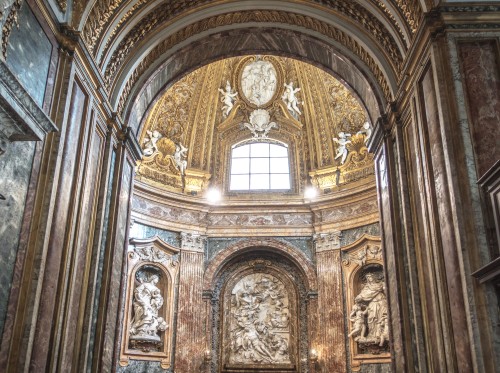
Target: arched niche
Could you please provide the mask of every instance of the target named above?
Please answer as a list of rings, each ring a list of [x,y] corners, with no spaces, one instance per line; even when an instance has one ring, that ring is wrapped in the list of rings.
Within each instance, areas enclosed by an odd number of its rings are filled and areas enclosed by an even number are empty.
[[[174,313],[174,291],[177,279],[178,267],[178,249],[162,241],[158,236],[148,239],[131,239],[128,253],[127,270],[127,283],[125,296],[124,317],[120,361],[120,366],[128,366],[129,359],[159,361],[163,369],[171,367],[172,359],[173,317]]]
[[[292,276],[283,269],[272,264],[271,260],[258,259],[248,261],[232,273],[226,282],[222,291],[221,325],[222,339],[220,350],[220,372],[237,372],[243,369],[259,372],[272,371],[277,370],[295,372],[299,364],[298,353],[298,319],[300,313],[298,309],[299,295]]]
[[[286,252],[263,246],[253,246],[246,241],[245,250],[232,248],[226,249],[227,260],[222,260],[222,255],[211,262],[220,264],[217,269],[207,269],[205,280],[211,279],[209,288],[204,292],[210,312],[209,337],[206,354],[211,366],[211,372],[310,372],[310,351],[313,338],[313,318],[315,303],[310,301],[317,293],[309,288],[310,283],[304,270]],[[255,316],[240,315],[242,319],[234,316],[249,310],[255,306]],[[276,323],[287,319],[287,327],[278,327]],[[258,295],[262,291],[270,296]],[[246,307],[247,302],[252,303],[252,307]],[[247,294],[242,293],[246,286]]]
[[[347,334],[347,342],[350,353],[351,367],[353,371],[361,370],[361,364],[390,363],[389,342],[389,314],[385,283],[385,268],[383,260],[383,250],[380,237],[372,236],[365,234],[355,242],[342,248],[344,281],[345,285],[345,304],[348,323]]]

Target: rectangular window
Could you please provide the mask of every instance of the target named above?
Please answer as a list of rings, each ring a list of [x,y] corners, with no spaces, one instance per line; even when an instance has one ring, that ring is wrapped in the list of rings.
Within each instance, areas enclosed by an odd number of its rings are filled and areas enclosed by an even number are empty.
[[[230,191],[269,190],[290,190],[290,171],[288,153],[288,149],[286,145],[264,142],[257,142],[233,147],[231,155],[231,164],[230,187]]]

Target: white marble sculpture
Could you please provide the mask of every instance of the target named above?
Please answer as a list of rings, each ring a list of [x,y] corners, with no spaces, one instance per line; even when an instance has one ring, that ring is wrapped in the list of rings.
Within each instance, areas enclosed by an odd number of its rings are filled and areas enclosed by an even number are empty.
[[[351,135],[351,134],[340,132],[338,136],[340,137],[338,138],[334,137],[333,140],[338,144],[337,153],[334,159],[339,159],[337,158],[341,157],[341,164],[344,164],[348,154],[348,150],[346,146],[346,145],[352,141],[347,138],[352,136]]]
[[[229,81],[227,81],[226,84],[225,90],[224,90],[220,88],[218,89],[221,94],[222,94],[221,101],[224,104],[222,108],[223,116],[227,117],[233,108],[235,99],[238,94],[237,92],[232,90],[231,86]]]
[[[167,329],[167,324],[163,318],[158,316],[158,310],[162,307],[164,300],[158,287],[159,277],[153,274],[149,279],[141,278],[140,283],[134,291],[134,298],[133,307],[134,313],[129,330],[130,340],[135,339],[156,341],[160,341],[159,331],[163,331]]]
[[[256,60],[245,66],[242,73],[241,82],[241,90],[246,99],[258,107],[265,105],[271,100],[276,92],[277,86],[277,74],[275,68],[270,61]]]
[[[269,131],[273,128],[277,128],[277,124],[270,121],[270,115],[268,111],[263,109],[256,109],[250,114],[249,119],[250,123],[243,123],[244,126],[250,130],[255,138],[266,138]]]
[[[363,126],[360,131],[357,132],[357,134],[364,134],[365,136],[364,143],[367,144],[372,134],[373,130],[373,129],[370,123],[368,121],[364,123]]]
[[[187,167],[187,154],[188,148],[184,147],[181,143],[177,144],[176,143],[176,147],[174,155],[174,160],[180,172],[183,177],[185,175],[185,171]]]
[[[366,282],[359,293],[355,298],[355,303],[350,314],[350,321],[353,323],[349,337],[353,337],[356,342],[377,344],[382,347],[389,338],[388,306],[383,279],[380,274],[368,273],[366,276]]]
[[[148,136],[144,140],[144,145],[143,154],[147,156],[149,156],[158,151],[157,145],[156,145],[158,141],[162,136],[157,130],[151,131],[146,131],[146,132]]]
[[[356,303],[353,307],[351,312],[349,316],[349,320],[353,323],[351,331],[348,336],[349,337],[355,336],[355,338],[359,336],[366,336],[366,323],[365,319],[367,314],[366,307]]]
[[[291,362],[289,348],[290,330],[289,299],[283,284],[274,276],[267,274],[250,274],[241,279],[235,286],[232,291],[231,307],[230,311],[231,315],[229,329],[230,348],[229,355],[229,362],[233,364],[282,364]]]
[[[299,102],[295,94],[301,90],[301,88],[294,88],[293,86],[293,82],[288,83],[290,84],[284,84],[285,88],[285,90],[282,96],[282,100],[284,101],[287,106],[287,108],[293,116],[294,115],[302,115],[301,111],[298,106],[298,105],[303,103]]]

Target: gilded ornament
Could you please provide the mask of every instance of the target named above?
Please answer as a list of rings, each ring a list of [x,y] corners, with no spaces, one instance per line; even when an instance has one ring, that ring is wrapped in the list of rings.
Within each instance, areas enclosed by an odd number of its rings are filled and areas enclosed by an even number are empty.
[[[249,129],[252,133],[254,138],[267,138],[269,131],[273,128],[277,128],[277,124],[270,121],[270,115],[268,111],[264,109],[255,109],[250,115],[249,119],[250,123],[243,123],[244,126]]]

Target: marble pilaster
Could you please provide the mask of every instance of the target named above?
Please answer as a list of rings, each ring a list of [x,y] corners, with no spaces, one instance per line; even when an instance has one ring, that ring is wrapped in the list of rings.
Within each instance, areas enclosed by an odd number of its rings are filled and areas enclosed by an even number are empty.
[[[328,234],[319,234],[315,236],[315,243],[318,281],[318,312],[317,321],[320,326],[317,333],[318,344],[315,348],[318,354],[318,358],[316,364],[316,373],[339,372],[347,372],[346,359],[345,334],[342,280],[342,275],[340,245],[340,231]]]
[[[204,362],[204,354],[206,347],[206,319],[208,316],[205,302],[202,296],[206,237],[194,234],[183,232],[180,259],[179,292],[177,310],[177,329],[176,346],[183,346],[175,351],[175,371],[179,373],[189,373],[197,371]]]

